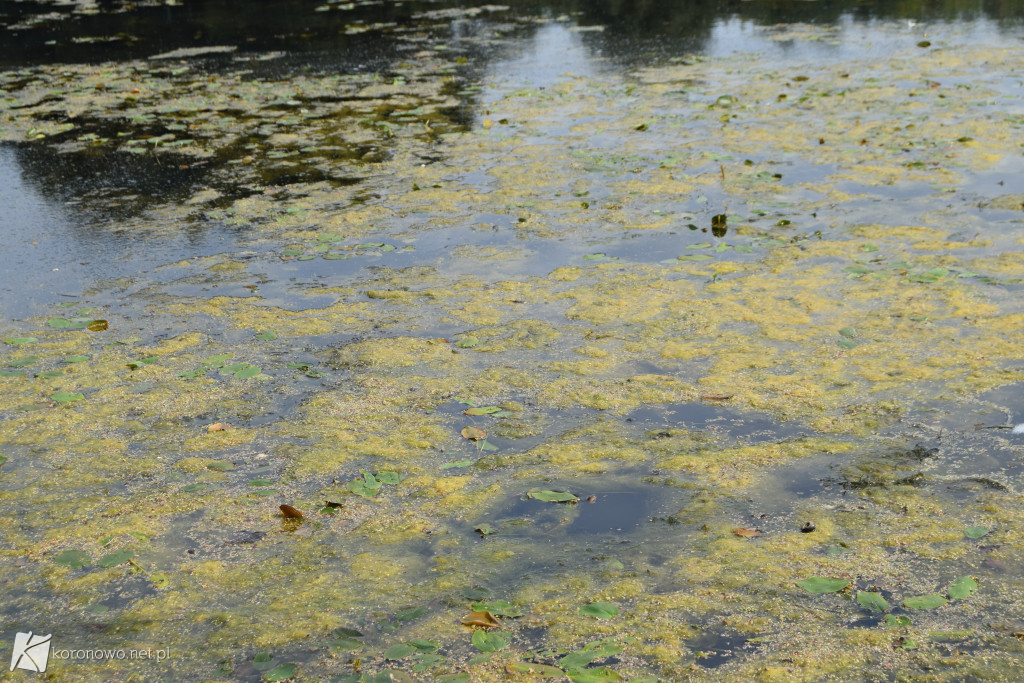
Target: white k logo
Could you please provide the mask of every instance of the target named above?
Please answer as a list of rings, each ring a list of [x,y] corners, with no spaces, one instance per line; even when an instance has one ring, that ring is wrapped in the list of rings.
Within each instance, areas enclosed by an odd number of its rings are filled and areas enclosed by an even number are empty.
[[[18,668],[30,671],[45,672],[48,660],[52,633],[45,636],[33,636],[32,632],[24,633],[20,632],[16,634],[10,670]]]

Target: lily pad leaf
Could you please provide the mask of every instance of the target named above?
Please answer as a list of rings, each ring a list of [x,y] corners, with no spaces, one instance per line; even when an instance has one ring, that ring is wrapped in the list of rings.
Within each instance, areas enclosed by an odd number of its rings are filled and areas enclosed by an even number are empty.
[[[890,626],[903,627],[912,625],[912,622],[909,617],[892,615],[888,613],[885,617],[885,625]]]
[[[80,393],[64,392],[58,392],[50,396],[52,400],[59,403],[66,403],[84,399],[84,395]]]
[[[623,681],[622,677],[616,672],[606,667],[600,667],[596,668],[572,670],[567,672],[568,677],[575,683],[601,683]]]
[[[389,647],[384,653],[384,658],[390,660],[397,660],[409,656],[417,651],[416,647],[406,644],[400,644]]]
[[[556,503],[568,502],[573,503],[578,502],[579,498],[570,492],[562,491],[546,491],[531,491],[527,493],[527,496],[532,499],[548,502],[558,502]]]
[[[473,603],[472,608],[477,611],[485,611],[497,616],[517,617],[523,614],[522,610],[506,600],[492,600],[492,601]]]
[[[486,433],[484,430],[471,426],[467,426],[461,430],[461,434],[464,438],[472,440],[486,439]]]
[[[967,597],[979,588],[977,581],[973,578],[964,576],[955,580],[948,590],[948,594],[951,599],[962,599]]]
[[[91,560],[88,554],[80,550],[68,550],[60,553],[53,559],[56,563],[67,566],[73,569],[77,569],[91,564]]]
[[[484,407],[475,407],[469,408],[462,412],[467,415],[478,416],[492,414],[501,412],[502,408],[495,406],[488,406]]]
[[[594,602],[583,606],[579,609],[579,613],[583,615],[590,616],[601,619],[609,619],[619,614],[619,608],[611,603],[603,602]]]
[[[349,651],[361,649],[363,647],[363,643],[352,638],[340,638],[329,641],[328,645],[332,651]]]
[[[567,669],[580,669],[585,667],[598,657],[598,653],[594,651],[578,651],[567,654],[559,660],[559,664]]]
[[[566,675],[562,670],[556,667],[549,665],[527,662],[513,662],[506,665],[506,671],[509,673],[520,673],[539,678],[560,678]]]
[[[964,534],[969,538],[981,538],[989,533],[988,527],[982,526],[970,526],[965,529]]]
[[[395,616],[396,619],[400,621],[409,621],[420,617],[427,613],[428,608],[424,606],[418,606],[410,608],[398,612]]]
[[[379,487],[373,488],[368,487],[364,481],[354,480],[347,483],[348,490],[357,495],[368,498],[375,496],[379,492]]]
[[[437,651],[441,645],[437,642],[424,639],[417,638],[409,641],[407,644],[413,646],[418,652],[431,653]]]
[[[474,586],[463,591],[462,596],[471,601],[482,601],[492,596],[492,591],[486,587],[480,586]]]
[[[816,594],[832,593],[841,591],[850,585],[850,581],[846,580],[824,577],[812,577],[798,582],[797,581],[796,585],[811,593]]]
[[[267,330],[256,335],[255,338],[260,341],[272,341],[277,339],[277,333],[271,330]]]
[[[502,649],[508,645],[506,639],[499,634],[483,630],[478,630],[473,633],[472,640],[473,645],[481,652],[494,652]]]
[[[100,559],[97,563],[97,566],[106,568],[113,567],[126,563],[133,557],[132,551],[124,550],[120,550],[109,554]]]
[[[38,342],[38,338],[34,337],[15,337],[11,338],[7,338],[3,341],[9,345],[23,345]]]
[[[475,611],[461,618],[461,624],[469,626],[478,626],[484,628],[502,628],[502,624],[490,612],[484,611]]]
[[[904,599],[903,606],[913,609],[931,609],[939,607],[949,602],[944,596],[937,594],[930,594],[928,595],[912,597]]]
[[[395,485],[400,482],[400,477],[398,473],[391,471],[385,471],[376,473],[376,479],[383,484]]]
[[[294,677],[297,669],[297,665],[293,663],[286,663],[265,672],[262,677],[264,681],[283,681],[288,679]]]
[[[473,462],[468,460],[461,460],[448,463],[440,466],[439,469],[443,470],[453,468],[460,468],[472,466]]]
[[[471,348],[476,346],[480,343],[478,338],[474,336],[470,335],[462,338],[455,342],[455,346],[459,348]]]
[[[246,365],[246,366],[234,372],[234,377],[240,379],[246,379],[255,377],[261,374],[260,368],[250,365]]]
[[[890,607],[889,603],[878,592],[866,591],[860,591],[857,595],[857,601],[866,609],[870,611],[884,612]]]

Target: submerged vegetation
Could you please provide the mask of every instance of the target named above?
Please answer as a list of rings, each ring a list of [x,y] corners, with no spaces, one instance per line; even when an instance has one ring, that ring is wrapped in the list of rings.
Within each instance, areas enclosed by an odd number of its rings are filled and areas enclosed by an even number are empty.
[[[204,70],[191,57],[25,68],[0,74],[0,137],[29,151],[85,160],[139,158],[139,168],[192,175],[172,195],[122,195],[112,217],[105,192],[80,193],[99,230],[153,242],[190,230],[220,231],[225,247],[116,280],[84,283],[80,292],[0,328],[0,498],[11,513],[2,533],[3,631],[52,629],[61,647],[171,649],[166,661],[60,661],[79,680],[566,680],[1018,680],[1024,670],[1022,439],[1008,430],[1023,414],[1024,199],[1011,188],[1021,174],[1022,129],[1018,46],[972,45],[954,32],[921,42],[895,26],[879,26],[874,39],[902,42],[891,57],[824,61],[692,56],[626,72],[561,73],[543,86],[493,74],[471,80],[466,56],[434,43],[377,74],[254,75],[238,65]],[[767,39],[795,43],[836,39],[833,28],[774,27]],[[578,49],[566,21],[541,24]]]

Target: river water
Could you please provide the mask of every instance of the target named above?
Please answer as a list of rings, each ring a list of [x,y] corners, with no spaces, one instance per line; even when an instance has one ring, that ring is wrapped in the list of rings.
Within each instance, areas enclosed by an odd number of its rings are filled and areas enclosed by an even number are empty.
[[[1024,161],[1020,7],[972,2],[523,3],[504,5],[410,2],[183,2],[0,2],[0,336],[0,493],[11,518],[0,539],[2,641],[13,649],[17,633],[54,634],[48,672],[60,680],[698,680],[1020,680],[1024,437],[1009,429],[1024,420]],[[164,653],[162,657],[68,656],[93,649]],[[12,667],[3,680],[29,680],[36,674]]]

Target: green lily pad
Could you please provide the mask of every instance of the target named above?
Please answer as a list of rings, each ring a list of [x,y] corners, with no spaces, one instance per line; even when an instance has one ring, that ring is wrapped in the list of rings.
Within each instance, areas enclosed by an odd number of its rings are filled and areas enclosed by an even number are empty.
[[[265,672],[262,677],[264,681],[283,681],[293,677],[297,670],[297,665],[293,663],[286,663]]]
[[[474,586],[463,591],[462,593],[463,597],[471,601],[481,601],[491,596],[492,592],[490,589],[480,586]]]
[[[8,363],[8,366],[14,368],[21,368],[26,367],[33,364],[39,360],[39,356],[29,356],[13,360]]]
[[[965,529],[964,534],[969,538],[975,539],[983,537],[989,533],[989,528],[984,526],[970,526]]]
[[[585,667],[598,657],[598,653],[593,651],[575,651],[564,656],[559,660],[559,664],[566,669],[580,669]]]
[[[948,594],[951,599],[962,599],[967,597],[979,588],[977,581],[973,578],[964,576],[955,580],[948,590]]]
[[[565,502],[578,502],[579,498],[571,493],[563,491],[531,491],[527,493],[527,497],[538,500],[548,502],[556,502],[560,503]]]
[[[903,600],[902,606],[913,609],[933,609],[945,605],[948,601],[943,595],[935,594],[907,598]]]
[[[114,567],[125,563],[132,559],[134,555],[132,551],[126,550],[120,550],[109,554],[100,559],[97,563],[97,566],[105,568]]]
[[[348,490],[357,495],[368,498],[375,496],[379,492],[379,487],[370,488],[364,481],[354,480],[347,483]]]
[[[14,337],[12,338],[6,338],[3,342],[9,345],[22,345],[34,343],[38,342],[38,338],[34,337]]]
[[[389,647],[384,653],[384,658],[390,660],[396,660],[401,659],[410,655],[417,651],[415,647],[407,644],[400,644]]]
[[[616,672],[606,667],[600,667],[596,668],[572,670],[567,671],[568,678],[575,683],[605,683],[623,681],[622,677]]]
[[[385,471],[376,473],[376,478],[381,484],[395,485],[400,482],[400,477],[398,473],[390,471]]]
[[[459,348],[469,348],[477,346],[480,342],[478,338],[470,335],[462,338],[455,342],[455,346]]]
[[[798,582],[797,581],[796,585],[811,593],[817,594],[832,593],[841,591],[850,585],[850,581],[839,579],[823,577],[812,577]]]
[[[472,644],[480,651],[485,653],[499,651],[508,645],[506,639],[499,634],[490,632],[483,630],[478,630],[473,633],[472,640]]]
[[[507,665],[505,668],[512,672],[527,674],[533,677],[542,678],[560,678],[566,675],[562,670],[556,667],[549,665],[526,662],[514,662]]]
[[[461,460],[448,463],[440,466],[439,469],[462,468],[471,466],[474,462],[467,460]]]
[[[912,622],[910,618],[905,616],[898,616],[886,613],[884,622],[886,626],[899,627],[907,627],[912,625]]]
[[[363,643],[352,638],[338,638],[328,642],[328,645],[332,651],[351,651],[361,649],[364,645]]]
[[[52,400],[59,403],[66,403],[84,399],[84,395],[80,393],[64,392],[58,392],[50,396]]]
[[[257,478],[249,480],[248,485],[252,487],[264,487],[273,485],[274,481],[266,478]]]
[[[579,609],[579,613],[583,615],[590,616],[601,619],[609,619],[619,614],[619,608],[611,603],[603,602],[594,602],[583,606]]]
[[[436,651],[440,648],[440,643],[420,638],[416,638],[408,641],[407,644],[413,646],[418,652],[425,653],[431,653]]]
[[[260,368],[247,364],[242,364],[245,366],[233,372],[235,378],[244,379],[255,377],[261,374]]]
[[[395,618],[400,621],[409,621],[420,617],[427,613],[428,608],[424,606],[418,606],[399,611],[395,616]]]
[[[91,560],[88,554],[80,550],[69,550],[59,553],[54,559],[55,563],[67,566],[73,569],[77,569],[91,564]]]
[[[271,330],[267,330],[260,333],[255,336],[255,339],[262,341],[271,341],[276,340],[278,336],[277,333]]]
[[[488,406],[484,407],[472,407],[464,411],[464,414],[468,415],[479,416],[493,414],[502,412],[502,408],[495,406]]]
[[[890,607],[889,603],[878,592],[864,591],[857,592],[857,601],[866,609],[870,611],[884,612]]]

